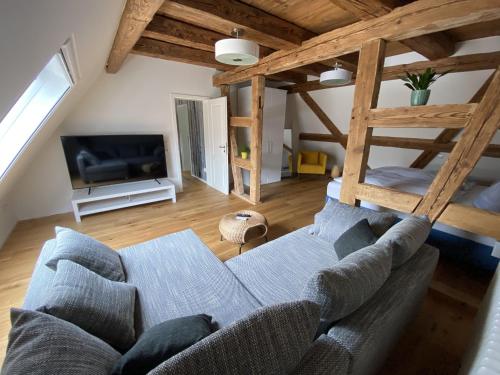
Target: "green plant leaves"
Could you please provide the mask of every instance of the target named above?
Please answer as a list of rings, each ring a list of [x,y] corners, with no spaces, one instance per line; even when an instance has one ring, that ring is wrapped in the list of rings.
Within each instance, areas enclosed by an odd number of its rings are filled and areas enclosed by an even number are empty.
[[[426,90],[439,78],[451,72],[451,70],[445,72],[441,74],[437,74],[433,69],[427,68],[423,73],[417,74],[412,74],[406,71],[406,77],[400,77],[400,79],[404,81],[404,85],[412,90]]]

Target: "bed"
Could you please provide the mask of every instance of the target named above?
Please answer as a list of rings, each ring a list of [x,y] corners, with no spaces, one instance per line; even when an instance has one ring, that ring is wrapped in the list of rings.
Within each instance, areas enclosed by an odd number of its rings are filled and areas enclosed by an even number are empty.
[[[436,222],[429,240],[430,243],[442,249],[442,252],[465,261],[480,268],[494,270],[499,260],[490,254],[495,243],[495,239],[483,236]],[[400,167],[382,167],[366,171],[365,183],[395,189],[401,191],[424,195],[435,177],[434,173],[420,169]],[[466,181],[454,195],[452,201],[458,203],[472,206],[475,199],[489,187],[480,185],[471,181]],[[337,177],[329,183],[327,189],[327,199],[339,199],[342,182],[342,177]],[[401,218],[407,217],[406,213],[391,210],[366,201],[361,201],[361,206],[380,211],[391,211]],[[465,250],[457,252],[457,247]]]

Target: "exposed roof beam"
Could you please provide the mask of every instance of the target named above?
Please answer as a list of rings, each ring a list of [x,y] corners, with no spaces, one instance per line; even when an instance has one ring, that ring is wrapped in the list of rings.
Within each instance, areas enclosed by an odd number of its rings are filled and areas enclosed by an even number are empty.
[[[432,61],[424,61],[406,64],[385,67],[383,71],[382,78],[383,81],[398,79],[405,74],[406,71],[414,73],[420,73],[424,71],[428,68],[433,68],[437,73],[442,73],[450,70],[455,73],[460,72],[494,69],[500,65],[500,52],[492,52],[488,53],[483,53],[450,57]],[[330,88],[320,84],[319,80],[313,80],[305,83],[280,87],[283,89],[287,89],[289,93],[295,93],[325,89]],[[352,85],[356,82],[354,80],[347,85]]]
[[[316,36],[316,34],[287,21],[244,3],[234,0],[220,0],[216,1],[198,0],[167,0],[159,10],[159,14],[220,33],[229,37],[236,26],[244,31],[243,38],[255,41],[260,45],[276,50],[296,48],[304,41]],[[318,64],[308,67],[310,74],[318,75],[335,63],[327,60],[324,64]],[[345,68],[352,71],[356,71],[356,56],[349,56],[345,58],[334,59],[341,62]]]
[[[143,37],[154,39],[170,43],[211,52],[214,52],[215,48],[214,46],[217,41],[226,38],[226,35],[183,22],[162,16],[156,15],[143,33]],[[312,65],[294,69],[295,73],[317,76],[327,68],[319,64],[310,64]],[[260,47],[260,53],[261,57],[267,56],[275,51],[267,47]],[[303,82],[307,79],[303,78],[297,82]],[[229,70],[233,67],[228,65],[226,70]]]
[[[166,0],[159,10],[159,13],[168,16],[202,27],[208,27],[215,31],[229,36],[236,26],[244,31],[244,38],[252,40],[262,45],[275,49],[287,49],[294,48],[302,42],[314,36],[315,34],[259,9],[235,0],[220,0],[216,1],[200,0]]]
[[[375,39],[384,39],[390,41],[398,41],[431,33],[475,23],[488,21],[500,18],[500,3],[496,0],[421,0],[396,9],[387,15],[373,19],[359,22],[342,28],[336,29],[304,42],[300,47],[288,50],[280,50],[268,56],[253,66],[236,68],[231,71],[214,76],[214,85],[229,84],[247,80],[254,75],[267,75],[292,69],[297,67],[322,61],[359,50],[362,44]]]
[[[149,38],[141,37],[134,47],[131,53],[168,60],[208,67],[224,71],[232,68],[227,65],[220,63],[215,60],[213,52],[191,48],[186,46],[169,43]],[[269,76],[269,78],[275,80],[291,82],[303,82],[307,79],[305,75],[291,71]]]
[[[126,57],[140,37],[146,27],[154,15],[163,3],[163,0],[127,0],[113,44],[107,61],[106,70],[109,73],[116,73],[120,68]]]
[[[431,60],[446,57],[453,54],[455,50],[455,44],[451,37],[442,32],[407,39],[400,42]],[[394,7],[389,5],[382,0],[329,0],[334,4],[344,9],[356,17],[361,20],[367,20],[379,17],[390,13]]]

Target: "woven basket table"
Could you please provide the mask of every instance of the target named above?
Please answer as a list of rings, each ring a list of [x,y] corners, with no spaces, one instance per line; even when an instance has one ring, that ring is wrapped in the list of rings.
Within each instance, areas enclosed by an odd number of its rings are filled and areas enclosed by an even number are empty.
[[[267,242],[267,236],[268,226],[266,218],[261,214],[257,212],[249,210],[242,210],[235,213],[224,215],[220,221],[219,226],[219,230],[221,234],[221,241],[225,239],[231,242],[239,244],[239,254],[241,254],[241,247],[250,240],[264,237]],[[252,215],[246,220],[240,220],[235,217],[237,213]]]

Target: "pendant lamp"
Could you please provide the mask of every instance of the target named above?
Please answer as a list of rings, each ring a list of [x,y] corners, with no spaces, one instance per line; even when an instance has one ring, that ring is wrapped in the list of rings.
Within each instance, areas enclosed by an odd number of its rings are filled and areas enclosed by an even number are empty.
[[[251,65],[257,63],[259,59],[259,45],[251,40],[239,39],[243,32],[241,29],[235,28],[232,33],[235,38],[222,39],[215,43],[215,59],[219,62],[231,65]]]
[[[327,86],[339,86],[347,84],[351,82],[352,72],[348,71],[349,70],[342,69],[340,64],[336,63],[333,69],[323,72],[320,76],[320,84]]]

